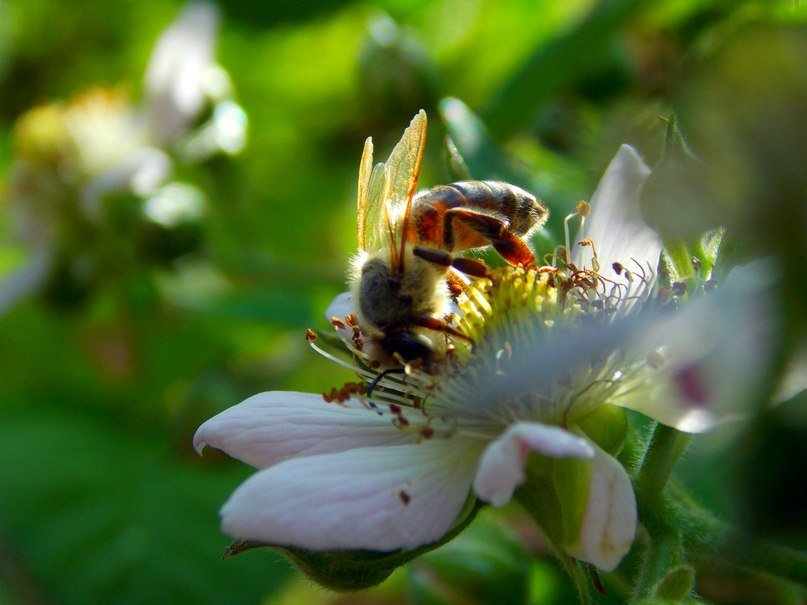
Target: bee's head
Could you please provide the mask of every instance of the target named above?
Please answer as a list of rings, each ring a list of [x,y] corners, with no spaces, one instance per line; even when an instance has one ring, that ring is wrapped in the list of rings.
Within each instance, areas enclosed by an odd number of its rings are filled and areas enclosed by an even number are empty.
[[[436,353],[434,344],[426,335],[407,330],[398,330],[387,333],[379,342],[381,346],[387,354],[391,356],[397,354],[407,363],[417,360],[428,362],[432,360]]]

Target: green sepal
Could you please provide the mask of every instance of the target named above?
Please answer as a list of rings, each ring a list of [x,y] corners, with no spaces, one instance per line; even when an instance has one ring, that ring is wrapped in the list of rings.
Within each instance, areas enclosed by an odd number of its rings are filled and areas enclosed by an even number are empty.
[[[348,550],[312,551],[284,545],[277,545],[248,540],[236,540],[223,555],[224,558],[257,548],[269,548],[289,558],[307,577],[326,589],[342,592],[356,591],[378,585],[390,576],[395,569],[422,555],[439,547],[453,539],[470,524],[484,504],[475,499],[471,494],[453,527],[441,538],[434,542],[412,550],[403,549],[390,552],[380,552],[368,550]]]
[[[472,174],[467,164],[450,135],[446,135],[444,142],[444,146],[446,157],[446,161],[449,173],[452,179],[459,181],[472,179]]]
[[[561,506],[563,526],[563,546],[570,546],[578,543],[581,529],[588,502],[588,495],[591,481],[592,465],[590,460],[584,460],[573,458],[564,458],[556,460],[553,466],[553,481]]]
[[[530,514],[553,543],[561,549],[578,543],[582,523],[585,515],[591,478],[591,460],[571,458],[557,459],[531,454],[527,464],[527,481],[515,492],[515,497]]]
[[[595,411],[583,418],[578,424],[589,439],[610,455],[615,457],[621,450],[627,438],[630,428],[627,414],[624,408],[609,403],[598,407]]]
[[[681,242],[694,242],[705,232],[722,224],[721,208],[715,200],[707,197],[705,184],[708,178],[707,169],[703,162],[692,153],[681,132],[677,116],[672,113],[666,121],[665,143],[661,158],[644,185],[641,194],[642,213],[647,224],[661,234],[666,249],[675,251]],[[674,265],[684,279],[693,272],[689,256],[680,258],[673,252]],[[696,207],[700,212],[693,212]]]
[[[530,515],[542,531],[558,559],[573,581],[580,602],[586,604],[593,603],[592,589],[594,584],[583,563],[574,559],[567,553],[567,549],[578,542],[586,507],[591,474],[591,461],[575,459],[555,459],[545,457],[532,453],[527,462],[527,481],[515,491],[514,496]]]

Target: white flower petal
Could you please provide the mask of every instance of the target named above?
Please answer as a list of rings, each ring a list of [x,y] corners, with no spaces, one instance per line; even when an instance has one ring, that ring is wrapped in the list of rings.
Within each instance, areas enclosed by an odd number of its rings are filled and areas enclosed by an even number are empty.
[[[194,436],[194,446],[200,454],[206,445],[212,446],[257,468],[265,468],[291,458],[338,452],[358,447],[412,443],[418,435],[399,430],[392,424],[393,416],[365,409],[359,401],[349,400],[342,404],[325,402],[320,395],[292,392],[268,392],[256,395],[222,412],[201,425]]]
[[[618,262],[634,273],[649,269],[655,271],[660,257],[662,246],[660,237],[642,219],[639,201],[641,188],[651,172],[631,146],[622,145],[606,170],[591,200],[591,213],[573,246],[571,257],[573,263],[579,267],[591,267],[593,255],[592,246],[580,246],[577,242],[587,238],[592,240],[596,249],[600,272],[604,277],[626,285],[631,293],[639,288],[638,279],[631,283],[613,269],[613,263]]]
[[[773,397],[773,403],[778,404],[788,401],[807,389],[807,342],[801,339],[801,342],[796,344],[796,348],[791,355],[780,384]]]
[[[257,540],[271,544],[293,546],[311,550],[362,549],[385,551],[417,547],[439,539],[452,525],[466,500],[480,448],[477,442],[455,438],[445,441],[427,441],[417,445],[387,446],[355,449],[339,453],[293,459],[256,473],[236,490],[221,510],[223,531],[236,538]]]
[[[132,151],[124,160],[100,173],[85,185],[81,193],[81,203],[82,209],[87,217],[93,220],[99,220],[103,211],[103,197],[113,191],[127,191],[140,196],[146,196],[152,193],[164,182],[168,179],[173,171],[173,163],[167,154],[161,150],[153,147],[143,147]]]
[[[502,506],[510,501],[514,490],[525,481],[524,466],[529,453],[536,452],[546,456],[560,458],[564,457],[589,458],[594,455],[594,450],[588,441],[566,430],[559,427],[527,422],[519,422],[512,425],[497,439],[488,446],[481,458],[479,468],[474,481],[474,489],[480,499],[497,507]]]
[[[353,331],[345,322],[345,318],[355,313],[355,305],[349,292],[345,292],[336,296],[327,309],[325,313],[326,319],[334,325],[340,338],[345,342],[349,349],[353,350],[355,346],[352,341]],[[338,319],[338,322],[333,321]]]
[[[627,384],[627,391],[613,402],[640,412],[678,430],[695,433],[709,430],[718,423],[747,416],[756,396],[760,394],[760,382],[769,376],[770,362],[777,338],[770,281],[759,267],[750,266],[744,270],[733,271],[719,290],[701,298],[691,301],[675,314],[660,317],[638,336],[632,345],[651,354],[655,368],[642,377],[643,385]],[[649,353],[657,349],[659,354]]]
[[[579,543],[566,549],[571,555],[606,571],[614,570],[630,549],[635,536],[637,513],[635,497],[629,478],[624,468],[615,459],[594,444],[596,452],[592,466],[592,477],[589,489],[587,506],[582,525]]]
[[[194,2],[186,6],[171,26],[165,30],[155,45],[147,70],[145,83],[151,139],[157,143],[163,143],[172,139],[182,132],[192,120],[198,116],[205,102],[204,77],[213,64],[214,45],[218,27],[218,12],[214,4],[203,2]]]
[[[43,244],[37,246],[32,252],[31,256],[26,264],[5,277],[0,283],[0,316],[2,316],[25,298],[38,292],[44,285],[50,273],[53,263],[53,253],[50,245]]]

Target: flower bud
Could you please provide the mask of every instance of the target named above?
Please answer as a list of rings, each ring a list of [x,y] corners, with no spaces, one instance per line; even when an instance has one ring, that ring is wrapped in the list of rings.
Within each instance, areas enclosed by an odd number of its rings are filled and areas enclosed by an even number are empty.
[[[609,454],[614,455],[618,454],[624,444],[627,437],[629,428],[627,416],[625,409],[614,405],[607,404],[598,408],[592,413],[583,418],[579,423],[580,428],[585,432],[588,437]]]
[[[659,584],[656,590],[656,596],[663,598],[670,599],[677,602],[689,595],[693,589],[695,577],[695,569],[690,565],[682,565],[672,568]]]

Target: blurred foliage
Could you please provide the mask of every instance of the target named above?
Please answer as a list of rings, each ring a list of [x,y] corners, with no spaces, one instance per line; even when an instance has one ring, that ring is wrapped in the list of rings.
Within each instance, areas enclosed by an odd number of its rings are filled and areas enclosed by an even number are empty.
[[[397,0],[283,3],[221,1],[222,26],[217,55],[250,119],[249,143],[243,155],[183,168],[180,177],[203,190],[209,206],[197,253],[158,267],[138,267],[84,299],[69,280],[52,283],[53,294],[80,304],[55,306],[40,299],[26,300],[0,319],[0,603],[225,603],[292,602],[278,592],[290,575],[287,563],[258,551],[220,562],[228,541],[217,528],[217,509],[249,470],[211,452],[198,460],[190,445],[198,423],[260,389],[326,391],[346,376],[306,348],[305,328],[326,328],[322,310],[343,287],[346,262],[355,247],[355,181],[362,140],[372,134],[381,158],[420,106],[429,111],[431,131],[422,185],[450,181],[443,138],[448,133],[474,178],[502,178],[536,191],[553,210],[547,232],[535,238],[542,254],[562,240],[562,219],[587,195],[620,142],[636,145],[652,165],[661,157],[666,117],[675,108],[695,153],[718,166],[718,184],[737,172],[726,146],[750,162],[739,201],[752,209],[732,236],[744,241],[744,229],[786,196],[790,203],[755,241],[792,255],[790,276],[804,266],[804,63],[806,7],[791,0],[614,0],[534,1]],[[72,97],[96,85],[118,85],[138,96],[151,46],[183,5],[176,0],[0,0],[0,188],[12,163],[11,133],[15,120],[33,105]],[[751,519],[754,527],[804,548],[807,532],[791,487],[798,484],[792,450],[804,443],[805,416],[803,401],[766,416],[744,436],[757,481],[735,479],[746,457],[725,457],[705,441],[684,464],[684,479],[718,511]],[[566,603],[571,597],[563,572],[546,557],[511,537],[486,550],[484,532],[512,531],[484,525],[415,563],[406,581],[394,576],[375,602],[480,603],[501,595],[509,603]],[[790,602],[791,592],[719,571],[696,588],[719,603]],[[26,251],[15,241],[13,220],[0,199],[0,277],[25,261]],[[803,300],[793,289],[790,316],[804,334]],[[621,602],[619,578],[606,580],[606,602]],[[482,583],[464,592],[452,592],[470,577]],[[483,585],[488,572],[506,589]]]

